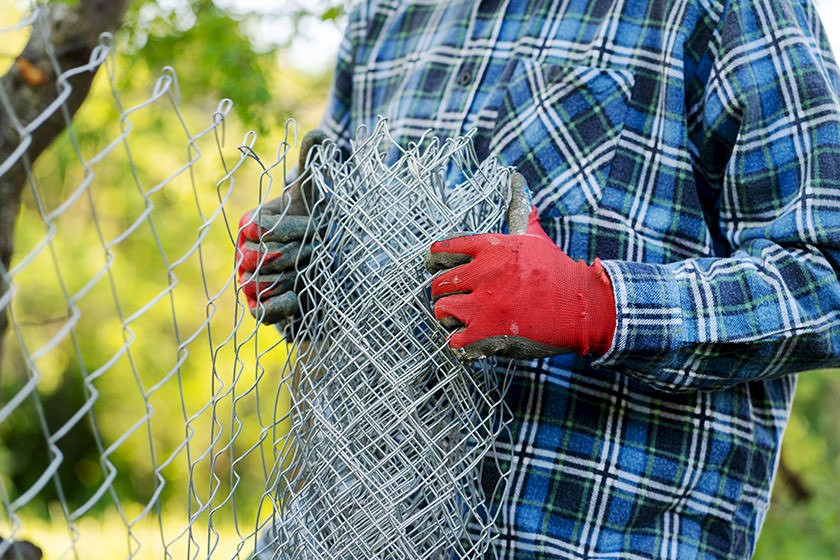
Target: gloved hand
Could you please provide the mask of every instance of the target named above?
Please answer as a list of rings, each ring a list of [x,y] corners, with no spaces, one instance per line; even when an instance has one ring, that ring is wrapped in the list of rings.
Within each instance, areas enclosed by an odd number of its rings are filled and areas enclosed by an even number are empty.
[[[306,163],[310,150],[325,139],[325,134],[318,129],[308,132],[301,144],[298,177],[290,191],[264,204],[260,209],[247,212],[240,218],[237,244],[238,280],[251,314],[266,325],[300,317],[301,307],[296,291],[296,268],[307,263],[312,253],[312,227],[308,209],[315,199],[310,182],[306,176]]]
[[[426,258],[427,268],[433,273],[446,270],[432,280],[432,294],[435,316],[445,328],[452,330],[449,345],[461,359],[476,359],[496,354],[517,358],[539,358],[566,352],[604,354],[611,345],[616,322],[616,306],[610,280],[598,258],[591,266],[581,261],[575,262],[553,243],[539,224],[536,208],[532,207],[526,232],[522,234],[487,234],[471,235],[435,242]]]

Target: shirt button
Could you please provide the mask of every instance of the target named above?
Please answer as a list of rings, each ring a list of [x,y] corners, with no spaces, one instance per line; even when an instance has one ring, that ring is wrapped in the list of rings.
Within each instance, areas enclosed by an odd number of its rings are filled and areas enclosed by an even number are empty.
[[[470,84],[473,78],[473,74],[469,70],[465,70],[460,73],[458,78],[458,82],[461,86],[465,86]]]

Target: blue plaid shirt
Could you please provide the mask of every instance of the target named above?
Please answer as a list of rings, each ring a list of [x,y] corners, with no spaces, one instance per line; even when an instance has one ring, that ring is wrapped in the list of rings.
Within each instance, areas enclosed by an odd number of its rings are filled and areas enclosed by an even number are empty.
[[[513,458],[510,501],[500,516],[497,552],[500,558],[750,558],[766,510],[798,371],[838,365],[840,350],[840,79],[814,8],[809,0],[384,0],[365,2],[351,14],[324,128],[346,144],[362,124],[372,128],[380,114],[388,118],[395,137],[406,143],[430,129],[444,138],[474,130],[478,154],[515,166],[527,177],[545,229],[565,252],[577,259],[601,258],[614,284],[618,328],[610,351],[596,360],[568,355],[521,364],[507,399],[515,418],[510,436],[498,441],[496,460]]]

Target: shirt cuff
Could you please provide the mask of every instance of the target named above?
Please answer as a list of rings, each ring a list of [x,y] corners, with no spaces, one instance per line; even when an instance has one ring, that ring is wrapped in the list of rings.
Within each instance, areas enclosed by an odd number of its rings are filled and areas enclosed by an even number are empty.
[[[685,344],[685,328],[679,287],[673,269],[668,265],[656,265],[623,261],[604,260],[602,263],[610,278],[613,287],[616,304],[616,327],[612,343],[608,351],[592,363],[593,367],[627,370],[653,385],[663,385],[662,389],[675,389],[671,382],[665,382],[659,377],[662,372],[678,366],[678,350]]]

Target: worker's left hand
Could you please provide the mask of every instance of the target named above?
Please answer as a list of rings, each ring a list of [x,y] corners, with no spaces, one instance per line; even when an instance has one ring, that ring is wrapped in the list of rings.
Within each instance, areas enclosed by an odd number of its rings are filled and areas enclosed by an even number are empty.
[[[247,212],[240,218],[237,243],[237,278],[251,314],[265,324],[274,324],[300,314],[298,297],[294,290],[297,275],[296,268],[308,262],[312,252],[311,220],[308,216],[288,215],[288,201],[280,196],[264,204],[261,209]]]
[[[307,166],[311,150],[325,141],[326,137],[322,131],[315,129],[306,134],[301,143],[297,178],[288,185],[283,195],[266,202],[259,208],[245,213],[240,220],[237,241],[237,268],[239,285],[252,315],[265,324],[287,323],[292,326],[302,314],[303,306],[298,294],[298,270],[307,264],[312,254],[315,235],[313,221],[310,216],[312,207],[318,199]]]
[[[517,235],[495,234],[470,235],[434,242],[425,261],[431,273],[445,270],[431,281],[435,316],[445,328],[452,330],[450,346],[462,359],[476,359],[495,354],[518,358],[537,358],[567,352],[603,354],[611,345],[616,322],[616,307],[610,279],[597,258],[591,266],[582,261],[575,262],[553,243],[540,226],[535,207],[531,211],[526,233]]]

